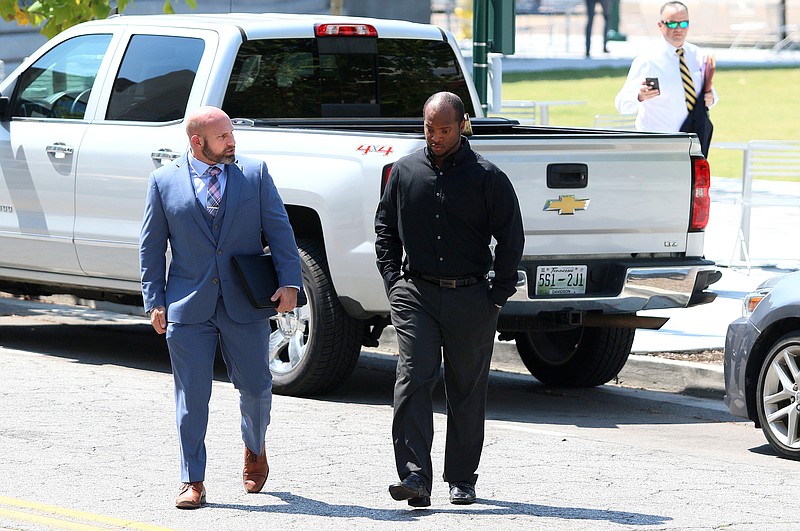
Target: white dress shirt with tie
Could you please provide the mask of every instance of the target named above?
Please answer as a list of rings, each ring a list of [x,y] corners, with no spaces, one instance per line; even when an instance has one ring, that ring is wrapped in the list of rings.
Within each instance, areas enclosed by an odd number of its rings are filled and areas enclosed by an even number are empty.
[[[688,114],[685,93],[681,78],[677,49],[662,38],[655,47],[640,54],[633,60],[625,83],[615,99],[615,106],[620,113],[637,115],[636,126],[638,130],[674,132],[679,131]],[[695,87],[695,93],[701,93],[706,55],[695,45],[685,41],[683,45],[685,59]],[[646,77],[659,78],[660,95],[642,102],[638,101],[639,92]],[[716,91],[712,91],[714,98],[712,106],[717,103]],[[701,94],[698,104],[703,104]]]
[[[192,180],[197,197],[203,207],[207,208],[207,194],[209,181],[211,177],[207,172],[209,165],[197,159],[189,152],[188,158]],[[227,179],[227,174],[224,164],[215,164],[221,171],[218,177],[220,196],[224,195],[225,187]]]

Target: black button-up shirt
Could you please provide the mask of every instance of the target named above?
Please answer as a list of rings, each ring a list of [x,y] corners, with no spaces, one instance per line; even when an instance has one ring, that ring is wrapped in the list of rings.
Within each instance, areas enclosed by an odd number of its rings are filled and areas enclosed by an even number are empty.
[[[491,299],[501,306],[515,290],[518,265],[522,255],[524,243],[523,225],[518,200],[509,179],[501,170],[472,150],[466,138],[462,138],[462,147],[439,168],[429,159],[427,147],[400,159],[393,165],[387,186],[379,204],[375,219],[377,266],[388,288],[402,276],[404,266],[409,271],[439,277],[450,278],[485,275],[492,268],[491,237],[497,241],[494,254],[494,277]]]

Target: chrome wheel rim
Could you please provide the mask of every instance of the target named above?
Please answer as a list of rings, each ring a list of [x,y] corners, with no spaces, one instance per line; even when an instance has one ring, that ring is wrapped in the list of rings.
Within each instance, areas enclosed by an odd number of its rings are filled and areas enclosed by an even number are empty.
[[[272,374],[286,374],[297,367],[305,357],[311,325],[311,316],[310,303],[298,308],[291,312],[280,313],[270,318],[273,330],[269,338],[269,366]]]
[[[800,345],[791,345],[779,352],[773,359],[770,364],[764,379],[762,396],[765,418],[771,432],[775,439],[788,448],[800,449]]]

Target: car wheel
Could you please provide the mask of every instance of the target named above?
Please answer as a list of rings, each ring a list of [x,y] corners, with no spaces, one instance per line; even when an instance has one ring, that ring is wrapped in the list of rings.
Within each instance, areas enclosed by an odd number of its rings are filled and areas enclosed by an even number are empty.
[[[517,349],[525,366],[534,377],[543,383],[550,385],[570,387],[587,387],[601,385],[611,380],[617,375],[628,359],[636,330],[632,328],[598,327],[577,327],[569,330],[519,333],[516,338]]]
[[[299,240],[298,246],[302,262],[303,283],[308,300],[306,305],[286,314],[279,314],[270,319],[272,330],[269,341],[269,364],[273,379],[273,391],[278,394],[301,396],[323,394],[336,388],[350,376],[356,365],[360,354],[362,327],[360,321],[349,316],[341,305],[330,278],[323,243],[315,240]]]
[[[757,392],[757,412],[760,423],[767,440],[774,450],[784,457],[800,461],[800,335],[796,332],[784,336],[777,341],[764,360],[758,379]]]

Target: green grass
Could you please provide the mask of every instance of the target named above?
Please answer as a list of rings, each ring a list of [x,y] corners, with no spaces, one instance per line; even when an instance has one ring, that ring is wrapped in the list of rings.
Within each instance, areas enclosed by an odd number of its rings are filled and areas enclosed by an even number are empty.
[[[752,69],[718,69],[714,77],[714,84],[720,99],[718,104],[711,111],[711,119],[714,124],[713,142],[745,142],[756,139],[800,140],[800,68],[756,68]],[[502,99],[507,100],[568,100],[585,101],[586,105],[554,106],[550,108],[550,124],[562,126],[592,126],[594,114],[615,114],[614,99],[627,74],[627,68],[601,68],[597,69],[523,73],[507,73],[503,75]],[[722,150],[712,148],[708,156],[713,176],[742,177],[742,153],[736,150]]]

